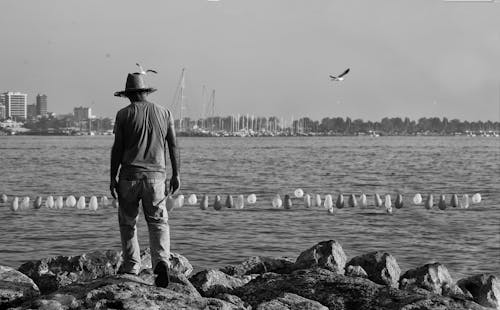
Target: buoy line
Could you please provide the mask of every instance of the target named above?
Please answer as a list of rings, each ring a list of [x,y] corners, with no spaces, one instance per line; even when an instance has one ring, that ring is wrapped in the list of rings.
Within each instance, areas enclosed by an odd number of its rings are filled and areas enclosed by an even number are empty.
[[[359,195],[340,193],[334,201],[332,194],[326,194],[323,198],[318,194],[309,193],[305,194],[301,188],[294,190],[293,195],[285,194],[282,200],[280,194],[275,194],[271,199],[270,205],[274,208],[291,209],[294,204],[298,205],[302,204],[305,208],[324,207],[330,214],[334,214],[334,209],[353,208],[368,208],[373,205],[376,209],[384,207],[388,214],[393,214],[393,208],[402,209],[405,204],[403,194],[397,193],[393,204],[391,194],[385,194],[383,199],[379,193],[372,194],[374,203],[370,204],[365,193]],[[65,198],[61,196],[47,196],[44,202],[42,195],[32,199],[28,196],[20,197],[15,196],[10,200],[6,194],[1,194],[0,199],[0,204],[10,204],[10,209],[14,211],[28,209],[39,209],[43,207],[49,209],[75,208],[81,210],[88,209],[95,212],[99,207],[111,206],[116,208],[120,205],[116,199],[111,200],[106,196],[102,196],[98,199],[94,194],[87,200],[85,196],[79,196],[78,200],[74,195],[69,195]],[[218,211],[224,208],[244,209],[245,202],[251,205],[257,203],[257,195],[252,193],[246,197],[240,194],[234,200],[232,195],[227,195],[224,204],[221,195],[215,195],[213,204],[209,204],[209,196],[204,194],[198,204],[198,197],[193,192],[186,200],[184,195],[180,194],[175,197],[169,196],[165,198],[167,211],[184,206],[187,199],[187,204],[192,206],[199,205],[200,210],[206,210],[211,206]],[[426,209],[437,208],[444,211],[449,207],[467,209],[472,204],[479,204],[482,200],[481,193],[475,193],[469,198],[469,194],[463,194],[460,200],[458,194],[451,194],[451,199],[447,202],[446,194],[440,194],[435,203],[433,194],[428,194],[425,199],[418,193],[411,198],[411,203],[416,206],[422,206]],[[343,200],[345,195],[348,201]]]

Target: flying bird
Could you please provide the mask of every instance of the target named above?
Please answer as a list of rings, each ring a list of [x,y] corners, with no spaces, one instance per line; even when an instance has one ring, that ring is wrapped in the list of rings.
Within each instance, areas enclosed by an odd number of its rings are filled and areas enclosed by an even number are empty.
[[[156,74],[157,74],[157,71],[150,69],[149,69],[145,71],[139,63],[136,63],[136,64],[139,68],[139,72],[136,72],[143,75],[145,75],[149,72]]]
[[[347,69],[346,69],[343,73],[338,76],[334,76],[330,75],[331,80],[334,81],[342,81],[345,79],[343,78],[350,70],[350,68],[349,68]]]

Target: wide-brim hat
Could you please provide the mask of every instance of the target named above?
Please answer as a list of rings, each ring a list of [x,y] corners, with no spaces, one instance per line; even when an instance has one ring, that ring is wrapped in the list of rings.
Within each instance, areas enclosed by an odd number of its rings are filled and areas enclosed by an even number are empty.
[[[148,93],[148,94],[153,92],[157,90],[156,88],[146,86],[146,85],[143,78],[143,74],[137,73],[129,73],[127,77],[125,90],[119,91],[114,93],[114,96],[122,97],[126,97],[130,94],[140,92]]]

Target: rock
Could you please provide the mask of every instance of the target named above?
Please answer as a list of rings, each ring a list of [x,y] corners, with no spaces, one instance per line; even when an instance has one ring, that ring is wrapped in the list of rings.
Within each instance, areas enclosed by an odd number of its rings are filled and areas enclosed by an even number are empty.
[[[228,275],[240,277],[244,275],[259,274],[268,272],[285,273],[291,272],[293,267],[294,263],[290,258],[282,257],[284,258],[276,258],[260,256],[257,256],[249,258],[245,261],[240,264],[236,265],[232,265],[226,266],[220,269],[220,270]]]
[[[346,262],[346,256],[340,244],[332,239],[327,241],[323,241],[317,244],[300,254],[294,265],[294,269],[303,269],[319,267],[336,272],[343,275]]]
[[[178,253],[170,252],[170,269],[171,273],[181,273],[188,277],[190,276],[193,270],[193,266],[190,263],[187,258]],[[150,248],[146,248],[141,254],[141,269],[152,269],[151,256],[150,252]]]
[[[368,278],[376,283],[390,286],[396,288],[399,286],[399,279],[401,271],[394,257],[390,254],[377,251],[355,257],[348,262],[347,266],[353,265],[354,266],[359,265],[365,270],[368,275]]]
[[[72,309],[176,309],[200,309],[241,310],[246,309],[222,300],[210,298],[206,298],[189,295],[172,290],[170,283],[168,288],[159,288],[150,284],[148,274],[137,276],[108,276],[94,280],[80,283],[73,283],[61,289],[65,296],[70,296],[74,297],[76,306]],[[43,296],[43,300],[36,300],[28,304],[24,305],[23,309],[32,308],[38,304],[52,305],[55,306],[61,301],[56,300],[56,295],[52,294],[51,295]]]
[[[490,307],[500,309],[500,283],[498,279],[495,275],[489,274],[480,274],[459,280],[457,284],[465,293],[469,292],[472,296],[475,302],[486,307]]]
[[[221,294],[217,294],[214,298],[222,300],[230,303],[241,308],[241,309],[250,310],[251,310],[251,306],[247,305],[237,296],[225,293]]]
[[[449,298],[428,292],[422,294],[411,291],[405,291],[382,285],[377,284],[365,278],[345,276],[322,268],[297,270],[289,274],[266,273],[241,287],[234,290],[233,294],[238,296],[246,303],[255,308],[266,302],[280,298],[284,292],[295,294],[320,303],[329,309],[338,310],[384,310],[388,309],[413,310],[442,310],[446,309],[453,310],[478,310],[483,308],[470,301]]]
[[[222,293],[231,293],[232,290],[238,287],[242,286],[247,283],[250,279],[246,280],[234,277],[226,274],[221,271],[213,269],[209,269],[200,271],[189,279],[196,289],[200,292],[202,296],[207,297],[211,297],[217,294]]]
[[[413,269],[409,270],[400,277],[400,289],[410,289],[414,287],[422,288],[437,294],[443,294],[443,286],[447,286],[449,288],[456,286],[446,267],[439,263],[432,263]]]
[[[116,251],[97,251],[75,256],[60,256],[48,258],[36,261],[31,261],[24,264],[19,267],[19,271],[31,278],[37,285],[42,293],[44,294],[56,291],[60,287],[64,286],[76,281],[84,281],[115,274],[120,260],[120,253]]]
[[[31,279],[24,274],[10,267],[0,265],[0,309],[3,309],[16,306],[23,302],[39,295],[40,293],[39,289],[32,279]]]
[[[286,310],[297,309],[320,310],[328,310],[328,308],[324,306],[320,303],[316,301],[305,298],[295,294],[285,292],[279,297],[267,302],[262,303],[257,306],[256,310]]]
[[[346,267],[346,276],[368,278],[368,276],[365,270],[360,266],[355,266],[351,265]]]

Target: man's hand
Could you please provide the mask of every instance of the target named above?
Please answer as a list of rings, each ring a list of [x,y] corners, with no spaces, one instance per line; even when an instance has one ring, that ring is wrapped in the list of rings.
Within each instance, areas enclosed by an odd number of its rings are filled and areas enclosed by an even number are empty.
[[[117,199],[118,191],[118,181],[117,183],[116,179],[112,179],[110,183],[110,190],[111,194],[114,199]]]
[[[180,186],[180,180],[179,176],[172,176],[169,183],[169,193],[173,195],[174,194],[179,190]]]

